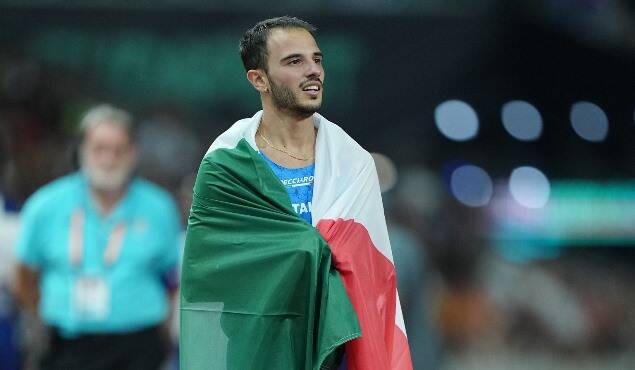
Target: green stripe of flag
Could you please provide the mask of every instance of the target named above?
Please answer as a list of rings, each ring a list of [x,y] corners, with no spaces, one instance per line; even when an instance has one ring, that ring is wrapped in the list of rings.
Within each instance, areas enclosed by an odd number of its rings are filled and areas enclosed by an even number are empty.
[[[319,369],[333,360],[328,359],[341,344],[361,335],[356,317],[338,273],[332,265],[330,249],[317,231],[294,213],[285,189],[256,151],[243,138],[234,149],[218,149],[208,154],[202,161],[194,188],[194,197],[188,225],[181,282],[181,368],[185,370],[252,370]]]

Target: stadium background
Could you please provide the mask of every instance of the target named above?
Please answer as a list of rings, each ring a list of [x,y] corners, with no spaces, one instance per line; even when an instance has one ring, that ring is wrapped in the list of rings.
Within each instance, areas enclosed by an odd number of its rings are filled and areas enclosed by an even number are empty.
[[[237,119],[253,114],[260,102],[244,77],[236,46],[243,31],[260,19],[283,14],[297,15],[319,26],[318,41],[325,54],[326,86],[322,113],[342,126],[368,150],[379,153],[388,214],[391,222],[419,252],[415,265],[403,269],[418,271],[416,283],[401,289],[426,303],[414,313],[419,321],[409,330],[417,336],[418,369],[628,369],[635,363],[635,295],[632,290],[635,235],[635,2],[626,0],[454,1],[345,0],[257,2],[159,1],[149,2],[97,1],[69,2],[0,0],[0,135],[1,193],[5,205],[0,228],[1,315],[24,360],[38,343],[11,301],[11,242],[19,224],[18,212],[25,199],[39,186],[71,170],[76,124],[83,109],[104,100],[132,110],[141,126],[141,174],[171,190],[180,201],[186,218],[192,175],[211,140]],[[12,369],[10,352],[2,368]]]

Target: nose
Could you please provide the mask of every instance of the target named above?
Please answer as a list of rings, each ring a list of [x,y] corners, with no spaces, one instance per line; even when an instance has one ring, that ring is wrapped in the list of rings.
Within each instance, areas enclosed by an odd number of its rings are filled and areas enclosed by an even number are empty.
[[[109,151],[105,151],[103,157],[104,162],[110,165],[115,164],[118,160],[119,156],[117,152],[113,150],[107,150]]]
[[[310,63],[307,63],[307,67],[306,74],[307,77],[315,77],[319,78],[322,76],[323,72],[323,68],[321,64],[317,63],[313,60],[311,60]]]
[[[121,161],[122,154],[121,151],[115,148],[99,148],[95,154],[96,159],[101,165],[109,168],[114,167]]]

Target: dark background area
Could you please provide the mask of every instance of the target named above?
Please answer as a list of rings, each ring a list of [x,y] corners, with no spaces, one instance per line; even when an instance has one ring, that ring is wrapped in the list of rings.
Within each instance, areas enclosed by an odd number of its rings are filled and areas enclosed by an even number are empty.
[[[20,206],[38,187],[72,170],[77,123],[85,109],[99,102],[109,102],[131,111],[140,124],[141,153],[138,173],[169,189],[181,204],[184,221],[188,212],[192,177],[212,140],[235,121],[253,114],[261,104],[246,80],[236,47],[243,32],[260,19],[285,14],[297,15],[318,26],[317,40],[325,55],[325,101],[321,113],[344,129],[369,151],[383,153],[389,158],[387,167],[378,165],[381,179],[397,184],[384,195],[394,253],[405,262],[396,261],[402,299],[416,369],[628,369],[635,361],[635,295],[632,290],[635,236],[635,4],[634,0],[414,1],[404,0],[282,1],[271,4],[253,1],[213,2],[199,0],[138,2],[89,0],[80,2],[0,0],[0,191],[5,205],[0,224],[0,314],[14,310],[9,323],[28,322],[10,301],[12,239],[18,231]],[[474,108],[480,124],[475,138],[457,142],[443,135],[435,121],[435,111],[444,101],[459,100]],[[514,99],[532,103],[542,118],[542,135],[534,141],[519,141],[507,132],[501,120],[501,108]],[[508,184],[512,170],[528,165],[544,173],[551,191],[546,204],[531,208],[516,202]],[[600,142],[585,141],[572,127],[570,116],[574,103],[593,102],[608,118],[608,137]],[[24,369],[32,369],[38,350],[37,336],[20,329],[17,350]],[[488,177],[482,184],[471,178],[463,182],[470,206],[454,187],[454,173],[465,164],[478,166]]]

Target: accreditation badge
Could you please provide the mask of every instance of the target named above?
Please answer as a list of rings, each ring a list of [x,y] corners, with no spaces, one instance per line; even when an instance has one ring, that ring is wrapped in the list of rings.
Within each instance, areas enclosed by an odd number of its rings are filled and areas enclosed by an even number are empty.
[[[81,275],[76,277],[73,285],[72,304],[76,317],[81,321],[102,321],[106,319],[110,313],[110,289],[108,283],[103,277],[97,276],[87,276]]]

